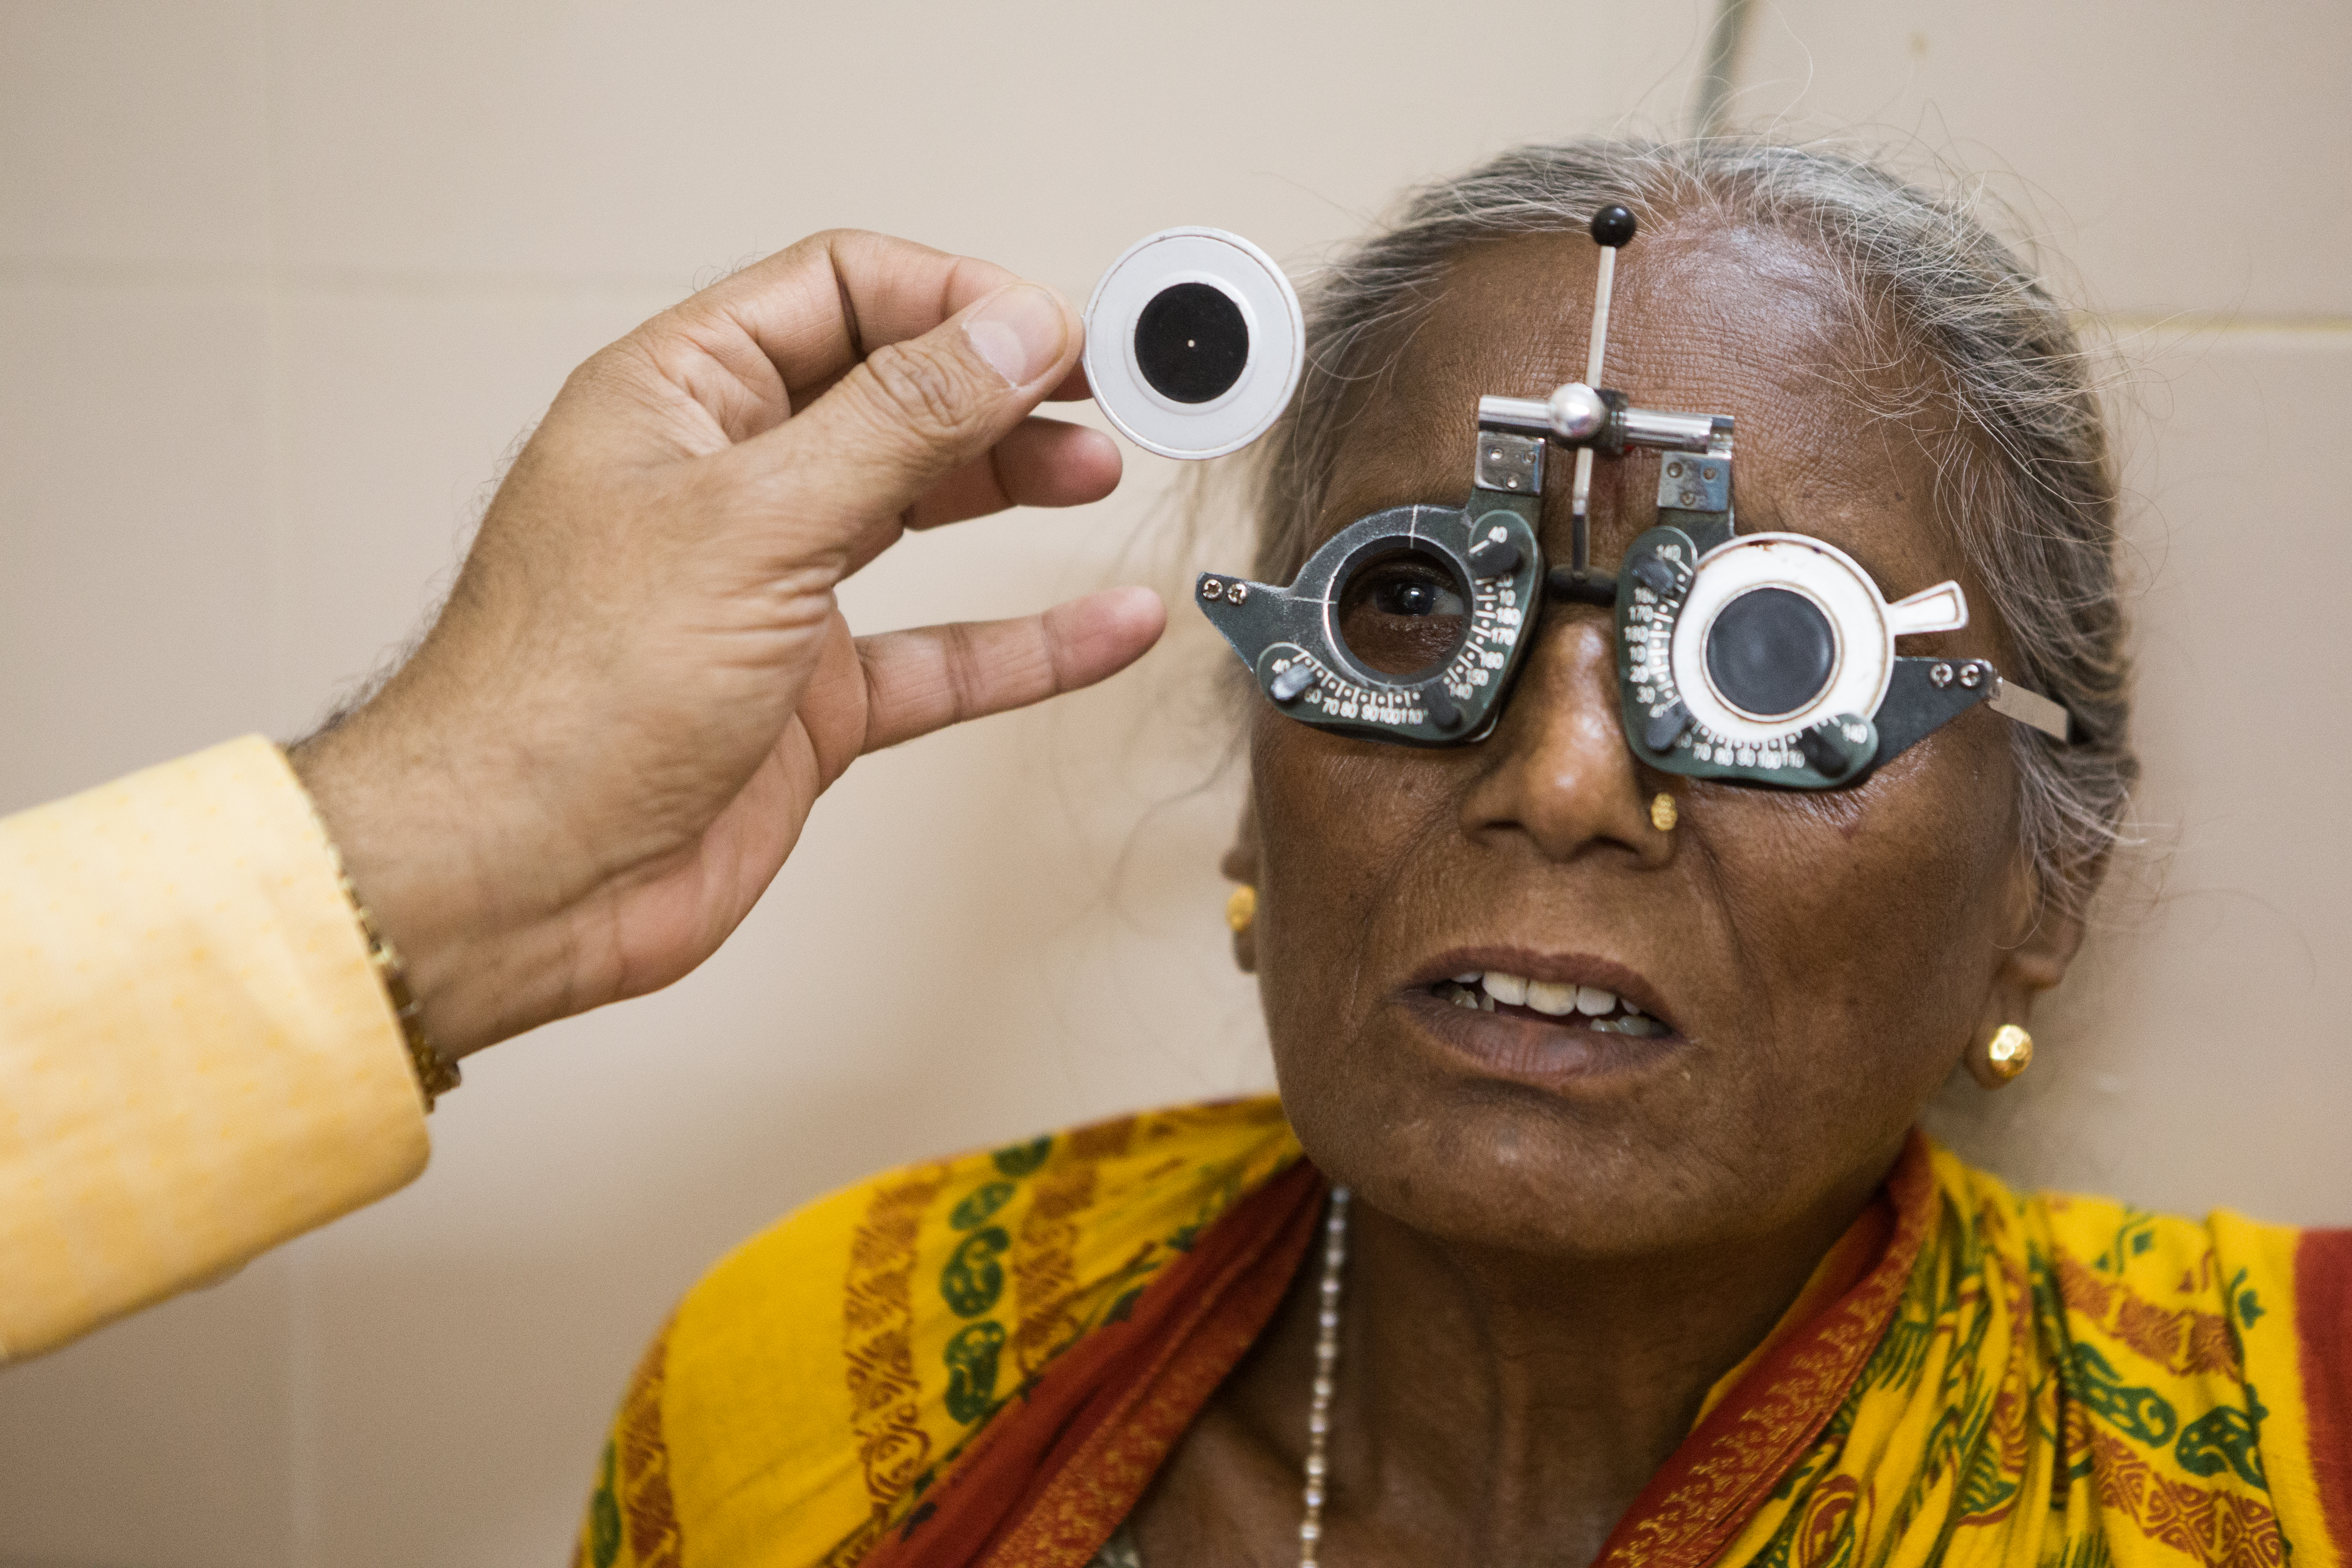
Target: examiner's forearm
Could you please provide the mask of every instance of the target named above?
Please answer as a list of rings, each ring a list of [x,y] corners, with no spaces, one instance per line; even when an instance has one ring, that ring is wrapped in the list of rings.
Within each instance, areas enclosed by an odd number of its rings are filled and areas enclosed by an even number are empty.
[[[282,754],[267,741],[248,737],[0,821],[0,1360],[22,1359],[236,1267],[266,1249],[401,1186],[422,1170],[428,1153],[422,1100],[404,1041],[341,888],[329,843]]]

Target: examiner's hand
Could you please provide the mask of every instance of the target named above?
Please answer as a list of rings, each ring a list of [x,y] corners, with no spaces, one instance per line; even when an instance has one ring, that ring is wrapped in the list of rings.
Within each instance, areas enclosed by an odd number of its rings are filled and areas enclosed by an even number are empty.
[[[1119,476],[1118,448],[1097,431],[1030,416],[1041,399],[1083,397],[1080,322],[1061,297],[992,266],[877,236],[840,232],[814,237],[683,302],[597,354],[572,374],[499,490],[440,619],[409,663],[353,717],[297,749],[296,763],[384,932],[403,951],[429,1031],[457,1056],[549,1020],[672,983],[712,953],[782,867],[816,797],[861,753],[1101,680],[1156,641],[1165,611],[1148,589],[1114,589],[1020,619],[852,637],[834,589],[902,534],[1023,504],[1061,506],[1100,499]]]

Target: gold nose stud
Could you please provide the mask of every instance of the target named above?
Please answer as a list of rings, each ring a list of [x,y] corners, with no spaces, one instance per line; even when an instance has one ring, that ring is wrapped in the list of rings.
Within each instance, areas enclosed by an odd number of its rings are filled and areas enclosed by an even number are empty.
[[[1654,828],[1663,833],[1673,831],[1678,823],[1678,809],[1674,796],[1668,792],[1659,792],[1649,804],[1649,817]]]

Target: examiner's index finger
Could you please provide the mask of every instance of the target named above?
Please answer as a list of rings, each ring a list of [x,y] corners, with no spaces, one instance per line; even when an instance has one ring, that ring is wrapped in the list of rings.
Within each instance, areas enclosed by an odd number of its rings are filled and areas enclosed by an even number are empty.
[[[1045,401],[1052,402],[1081,401],[1090,399],[1093,395],[1082,358],[1056,386],[1045,395]],[[1081,323],[1081,331],[1085,330],[1085,323]]]
[[[721,318],[740,330],[775,367],[797,407],[880,345],[919,338],[966,307],[1019,278],[1003,268],[875,232],[835,229],[814,235],[706,289],[674,309],[685,320]]]

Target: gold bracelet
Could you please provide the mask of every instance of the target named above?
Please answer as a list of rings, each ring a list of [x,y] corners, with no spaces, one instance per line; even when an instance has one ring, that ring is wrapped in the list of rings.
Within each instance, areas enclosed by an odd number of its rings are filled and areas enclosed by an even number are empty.
[[[401,1028],[428,1113],[433,1110],[439,1096],[460,1086],[463,1077],[457,1065],[442,1056],[423,1026],[420,1005],[407,984],[404,966],[396,949],[379,931],[371,913],[337,856],[339,880],[368,945],[368,956],[388,997]]]
[[[460,1068],[434,1045],[423,1025],[421,1008],[409,985],[401,954],[377,928],[374,918],[348,873],[340,850],[305,787],[302,792],[343,894],[366,942],[368,958],[389,1001],[404,1040],[427,1114],[433,1110],[438,1097],[461,1085]],[[289,768],[293,765],[290,752],[285,752]]]

